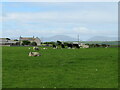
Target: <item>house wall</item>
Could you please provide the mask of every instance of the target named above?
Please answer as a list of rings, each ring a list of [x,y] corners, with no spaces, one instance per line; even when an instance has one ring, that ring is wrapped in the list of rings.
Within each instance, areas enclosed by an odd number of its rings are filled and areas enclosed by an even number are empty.
[[[37,36],[35,40],[34,40],[37,44],[37,46],[40,46],[41,45],[41,41]]]
[[[31,42],[36,42],[38,47],[39,46],[41,45],[41,41],[38,37],[34,38],[35,37],[31,38],[28,38],[20,37],[19,42],[20,40],[20,45],[22,45],[22,41],[27,40]]]

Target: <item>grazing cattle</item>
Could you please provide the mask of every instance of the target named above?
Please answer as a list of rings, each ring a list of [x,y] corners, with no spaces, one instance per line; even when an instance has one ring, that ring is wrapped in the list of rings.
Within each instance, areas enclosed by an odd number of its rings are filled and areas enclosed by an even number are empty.
[[[73,47],[78,48],[79,48],[81,47],[77,44],[73,44]]]
[[[33,50],[39,50],[39,47],[33,47]]]
[[[68,48],[69,49],[73,47],[73,45],[71,44],[67,44]]]
[[[81,48],[89,48],[89,45],[81,45]]]
[[[105,49],[106,48],[107,48],[111,45],[106,45]]]
[[[95,44],[95,47],[100,47],[100,45],[99,44]]]
[[[29,52],[29,56],[41,56],[39,52]]]
[[[107,45],[107,47],[110,47],[110,45]]]
[[[103,44],[102,43],[102,47],[107,48],[111,45]]]
[[[65,45],[63,44],[61,44],[61,48],[65,48]]]
[[[57,46],[53,44],[53,49],[57,49]]]
[[[95,44],[90,44],[90,47],[95,47]]]

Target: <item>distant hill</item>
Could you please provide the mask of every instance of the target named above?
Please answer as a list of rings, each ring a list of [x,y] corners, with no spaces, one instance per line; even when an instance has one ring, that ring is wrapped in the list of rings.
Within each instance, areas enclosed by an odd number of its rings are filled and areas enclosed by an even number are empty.
[[[90,41],[117,41],[119,39],[116,37],[112,37],[100,36],[97,36],[93,37],[87,40]]]
[[[120,42],[116,41],[81,41],[81,43],[92,44],[105,44],[114,45],[118,45],[118,42],[120,46]]]
[[[56,35],[51,37],[45,38],[44,37],[43,41],[58,41],[56,40],[65,41],[75,41],[76,39],[69,36],[63,35]]]

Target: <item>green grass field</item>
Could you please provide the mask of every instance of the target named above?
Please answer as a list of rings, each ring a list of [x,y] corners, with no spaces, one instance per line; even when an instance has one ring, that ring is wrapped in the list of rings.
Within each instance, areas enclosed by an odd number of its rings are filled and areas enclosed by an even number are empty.
[[[3,47],[2,57],[3,69],[3,78],[2,87],[5,88],[117,88],[118,86],[118,49],[116,48],[99,48],[79,49],[51,49],[51,48],[44,50],[43,49],[39,51],[42,55],[43,56],[35,57],[29,57],[28,54],[29,50],[28,47]]]

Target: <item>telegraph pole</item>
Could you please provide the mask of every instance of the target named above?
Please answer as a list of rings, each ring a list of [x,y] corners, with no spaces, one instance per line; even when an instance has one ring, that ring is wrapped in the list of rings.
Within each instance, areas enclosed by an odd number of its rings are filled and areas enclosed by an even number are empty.
[[[79,33],[78,35],[78,44],[79,42]]]

